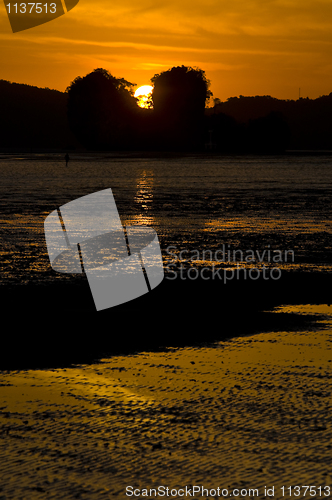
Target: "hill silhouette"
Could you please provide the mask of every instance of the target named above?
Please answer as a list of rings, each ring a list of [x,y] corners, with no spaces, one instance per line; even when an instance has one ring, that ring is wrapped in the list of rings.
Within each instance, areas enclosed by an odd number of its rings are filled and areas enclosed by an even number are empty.
[[[272,121],[280,133],[280,143],[288,144],[285,148],[295,150],[332,150],[332,124],[331,120],[332,108],[332,93],[315,99],[303,98],[296,100],[282,100],[267,96],[242,96],[229,98],[224,103],[216,98],[214,107],[209,108],[207,112],[210,118],[214,115],[218,115],[221,122],[221,115],[225,117],[232,120],[233,127],[237,124],[239,133],[254,129],[256,125],[263,124],[265,119],[267,127],[273,132]]]
[[[79,144],[69,128],[67,116],[67,95],[59,91],[22,84],[14,83],[4,80],[0,80],[0,107],[1,111],[0,126],[0,151],[20,150],[31,151],[39,150],[72,149]]]
[[[121,78],[115,78],[106,70],[99,68],[84,77],[78,77],[70,84],[65,92],[0,80],[0,104],[2,112],[0,123],[0,151],[7,152],[21,150],[27,151],[48,150],[70,150],[84,148],[88,150],[134,150],[212,151],[230,153],[282,153],[288,150],[332,150],[332,93],[315,99],[282,100],[267,96],[247,96],[231,97],[224,102],[214,98],[214,105],[208,108],[207,104],[212,95],[204,71],[183,66],[178,66],[154,76],[151,80],[154,86],[153,99],[154,109],[140,109],[133,95],[133,84]]]

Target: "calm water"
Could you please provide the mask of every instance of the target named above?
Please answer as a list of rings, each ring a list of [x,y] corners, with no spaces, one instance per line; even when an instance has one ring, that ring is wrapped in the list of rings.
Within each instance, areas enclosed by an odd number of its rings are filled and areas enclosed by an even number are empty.
[[[182,266],[210,266],[216,263],[221,266],[276,266],[288,269],[323,272],[332,270],[332,252],[331,248],[332,218],[331,204],[332,186],[332,158],[328,156],[312,157],[289,156],[277,157],[182,157],[165,159],[112,157],[108,155],[73,155],[67,169],[62,154],[0,156],[1,183],[0,187],[1,285],[38,283],[54,280],[66,280],[72,277],[51,272],[47,255],[43,227],[44,219],[55,208],[76,198],[103,189],[112,188],[123,225],[136,224],[151,225],[158,233],[161,245],[166,275],[169,271],[169,265],[180,259]],[[245,256],[258,255],[256,261],[244,262]]]

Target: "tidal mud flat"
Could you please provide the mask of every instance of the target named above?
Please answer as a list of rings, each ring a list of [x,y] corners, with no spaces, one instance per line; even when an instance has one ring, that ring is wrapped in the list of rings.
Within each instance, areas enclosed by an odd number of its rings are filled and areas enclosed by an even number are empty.
[[[22,156],[1,158],[1,295],[3,330],[0,354],[0,408],[1,470],[0,499],[71,499],[128,498],[127,485],[140,491],[161,486],[172,488],[203,486],[210,491],[221,488],[257,489],[265,499],[264,488],[274,488],[274,498],[286,498],[289,486],[306,485],[317,486],[316,498],[326,498],[324,487],[331,485],[331,301],[331,200],[332,180],[331,157],[207,158],[110,158],[75,155],[67,168],[61,155]],[[85,276],[62,275],[50,269],[42,223],[53,209],[84,195],[111,187],[123,225],[151,225],[158,233],[165,266],[165,279],[153,292],[115,308],[96,313]],[[226,284],[217,279],[206,279],[214,261],[187,258],[195,252],[215,255],[224,247],[262,256],[271,250],[293,256],[291,262],[271,263],[282,269],[280,280],[231,279]],[[186,279],[169,277],[183,265]],[[230,270],[238,265],[227,258],[220,265]],[[169,266],[175,253],[178,257],[170,274]],[[253,264],[239,262],[249,272]],[[193,278],[204,269],[201,279]],[[167,250],[171,245],[173,257]]]
[[[332,422],[331,418],[332,338],[331,310],[328,305],[282,306],[274,314],[310,315],[314,321],[311,326],[286,331],[278,329],[198,346],[172,347],[159,352],[152,350],[108,357],[96,363],[61,368],[2,371],[0,377],[1,499],[94,499],[130,498],[131,487],[138,491],[163,486],[172,489],[191,488],[196,485],[210,489],[258,489],[260,498],[265,498],[264,487],[274,488],[274,498],[284,499],[282,487],[301,485],[331,486],[331,454]],[[327,498],[327,489],[321,489],[316,498]],[[181,493],[171,497],[182,498]],[[313,498],[307,491],[306,498]]]
[[[214,257],[226,249],[226,258],[219,264],[232,267],[244,264],[239,257],[238,251],[244,256],[254,255],[264,263],[290,271],[304,272],[331,272],[332,262],[330,239],[332,225],[331,204],[332,180],[332,156],[249,156],[235,157],[202,155],[144,158],[73,154],[67,168],[62,154],[34,155],[4,155],[0,160],[2,180],[0,188],[1,286],[45,284],[50,285],[72,281],[73,277],[51,272],[44,235],[44,220],[53,210],[77,198],[105,189],[112,189],[122,225],[146,225],[155,228],[159,238],[166,272],[172,276],[171,263],[188,265],[188,259],[195,254],[204,258],[189,261],[192,265],[203,267],[217,264]],[[283,257],[276,261],[268,256],[279,254]],[[254,261],[246,264],[256,266]]]

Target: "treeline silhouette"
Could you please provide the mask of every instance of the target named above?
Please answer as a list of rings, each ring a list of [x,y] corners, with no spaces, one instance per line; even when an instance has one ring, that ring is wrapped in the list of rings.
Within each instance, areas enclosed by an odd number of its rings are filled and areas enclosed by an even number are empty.
[[[140,109],[134,96],[135,84],[114,76],[104,68],[98,68],[83,77],[77,77],[64,92],[0,80],[0,106],[2,118],[0,122],[0,147],[1,151],[20,150],[65,150],[84,149],[94,151],[140,150],[149,151],[203,151],[227,153],[284,153],[287,149],[302,150],[332,150],[332,94],[314,99],[280,100],[270,96],[232,97],[225,102],[212,98],[209,81],[201,69],[179,66],[155,75],[151,80],[153,86],[152,101],[152,109]]]
[[[134,149],[153,150],[192,150],[201,149],[204,145],[205,108],[207,100],[210,96],[209,83],[202,70],[182,66],[173,68],[151,78],[154,88],[152,96],[153,109],[141,109],[133,95],[134,84],[122,79],[117,79],[100,67],[84,77],[77,77],[67,89],[68,99],[68,118],[70,128],[81,143],[90,149],[98,150],[119,149],[130,150]]]
[[[0,79],[0,150],[5,151],[17,150],[32,151],[39,149],[63,149],[77,147],[79,144],[70,130],[67,117],[67,95],[62,92],[45,88],[40,88],[23,84],[12,83]]]
[[[220,133],[225,136],[230,148],[241,152],[241,147],[235,137],[236,130],[243,145],[242,148],[263,151],[265,149],[269,151],[290,149],[295,150],[332,150],[332,123],[331,119],[332,107],[332,93],[315,99],[303,98],[296,100],[281,100],[268,96],[242,96],[229,98],[226,102],[222,102],[218,99],[214,99],[214,106],[208,110],[209,114],[217,140],[220,144]]]

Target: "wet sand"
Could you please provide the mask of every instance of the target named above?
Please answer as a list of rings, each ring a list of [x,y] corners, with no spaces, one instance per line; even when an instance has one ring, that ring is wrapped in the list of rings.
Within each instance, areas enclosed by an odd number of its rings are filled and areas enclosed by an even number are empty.
[[[273,331],[231,338],[212,344],[170,347],[162,352],[147,351],[109,357],[95,363],[70,367],[38,370],[19,370],[0,373],[0,408],[1,470],[0,499],[126,499],[126,486],[151,489],[163,485],[170,488],[183,488],[198,485],[209,489],[258,488],[260,498],[264,496],[264,486],[275,488],[274,498],[283,498],[280,486],[311,485],[320,486],[331,485],[332,439],[331,395],[332,361],[332,323],[330,306],[307,306],[282,307],[279,313],[296,312],[328,315],[326,320],[317,319],[316,327],[286,331],[276,327]],[[213,493],[203,495],[196,498],[213,498]],[[321,498],[329,498],[322,490]]]
[[[279,304],[332,303],[330,239],[331,219],[330,208],[331,158],[310,159],[296,158],[162,159],[129,159],[80,156],[72,159],[67,169],[61,156],[2,158],[1,280],[0,295],[3,331],[0,349],[0,500],[127,498],[126,485],[138,488],[202,486],[206,488],[259,488],[259,496],[264,498],[264,487],[275,487],[275,498],[282,498],[280,487],[294,485],[324,486],[331,484],[331,323],[315,323],[315,311],[329,313],[329,306],[303,306],[304,317],[286,313],[300,310],[297,304],[276,315],[268,309]],[[164,282],[150,293],[131,302],[96,314],[86,279],[56,273],[50,268],[43,229],[44,218],[57,207],[85,195],[111,186],[123,224],[151,225],[157,230],[166,265],[169,261],[168,247],[218,251],[223,243],[242,249],[295,249],[295,263],[280,265],[283,271],[279,281],[234,280],[225,284],[217,280],[168,280],[166,271]],[[328,498],[327,491],[321,489],[318,498]],[[186,265],[211,266],[211,261]],[[212,498],[213,492],[201,496]]]

